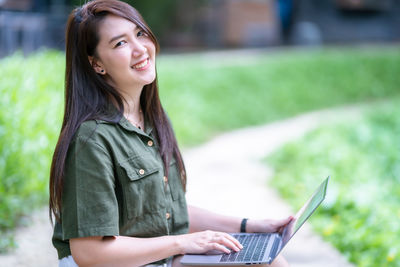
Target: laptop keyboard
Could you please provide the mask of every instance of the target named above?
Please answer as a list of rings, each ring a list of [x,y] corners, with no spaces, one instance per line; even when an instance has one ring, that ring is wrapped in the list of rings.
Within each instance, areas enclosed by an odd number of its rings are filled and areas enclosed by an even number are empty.
[[[272,234],[261,234],[247,235],[233,234],[233,238],[234,237],[243,245],[243,249],[238,252],[233,252],[229,254],[225,254],[221,257],[220,262],[257,262],[263,259],[268,242]],[[277,238],[278,242],[274,242],[274,245],[271,251],[271,254],[276,252],[279,241]]]

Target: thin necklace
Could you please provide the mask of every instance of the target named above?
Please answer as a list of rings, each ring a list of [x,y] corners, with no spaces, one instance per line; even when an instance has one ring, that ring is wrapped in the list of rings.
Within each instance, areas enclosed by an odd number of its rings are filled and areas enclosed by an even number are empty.
[[[140,108],[139,113],[139,120],[138,122],[132,121],[134,120],[129,119],[129,116],[126,116],[131,123],[139,129],[143,129],[141,128],[141,124],[143,119],[142,111]]]

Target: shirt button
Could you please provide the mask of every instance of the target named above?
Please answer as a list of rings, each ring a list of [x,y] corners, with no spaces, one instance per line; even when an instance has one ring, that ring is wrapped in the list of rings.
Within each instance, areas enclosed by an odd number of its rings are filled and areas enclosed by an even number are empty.
[[[150,145],[150,147],[153,146],[153,141],[149,140],[147,143],[149,147]]]
[[[168,179],[165,175],[163,178],[165,183],[169,182],[168,181]]]
[[[171,216],[170,213],[166,213],[166,219],[168,220],[170,217]]]
[[[142,175],[146,172],[142,169],[140,169],[139,172],[140,175]]]

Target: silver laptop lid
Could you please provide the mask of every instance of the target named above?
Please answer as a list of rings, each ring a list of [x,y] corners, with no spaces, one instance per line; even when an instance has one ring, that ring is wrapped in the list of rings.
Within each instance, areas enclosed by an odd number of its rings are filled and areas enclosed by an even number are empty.
[[[328,182],[331,176],[328,176],[321,184],[316,190],[310,198],[297,213],[294,218],[284,229],[282,233],[282,243],[280,247],[275,256],[279,254],[279,253],[288,242],[299,229],[312,214],[321,203],[324,199],[326,195]]]

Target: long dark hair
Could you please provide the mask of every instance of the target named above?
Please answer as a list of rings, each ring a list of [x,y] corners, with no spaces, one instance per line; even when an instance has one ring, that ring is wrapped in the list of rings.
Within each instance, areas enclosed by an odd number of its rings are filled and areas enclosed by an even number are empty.
[[[137,10],[126,3],[116,0],[94,0],[72,11],[67,21],[66,38],[66,62],[65,85],[65,108],[63,121],[59,138],[53,156],[50,174],[50,182],[49,186],[50,192],[49,207],[50,219],[54,215],[57,221],[60,221],[65,163],[69,146],[76,131],[85,120],[100,119],[115,123],[119,122],[123,115],[124,108],[123,103],[123,97],[99,75],[93,69],[87,57],[91,56],[96,57],[96,48],[99,42],[98,29],[100,23],[106,16],[110,14],[124,18],[132,22],[146,32],[155,45],[158,54],[159,45],[154,35]],[[156,137],[158,141],[166,175],[168,175],[168,167],[171,159],[176,158],[184,190],[186,189],[186,173],[182,157],[170,123],[160,102],[158,90],[157,78],[152,83],[144,86],[140,98],[140,104],[146,118],[156,131]],[[110,114],[109,109],[110,102],[115,104],[118,111],[114,114]]]

